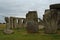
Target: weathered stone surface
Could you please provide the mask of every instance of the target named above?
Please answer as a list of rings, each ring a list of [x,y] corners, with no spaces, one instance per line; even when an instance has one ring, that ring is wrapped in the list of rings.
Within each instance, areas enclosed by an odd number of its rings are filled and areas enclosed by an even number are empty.
[[[60,9],[60,4],[52,4],[51,6],[50,4],[50,9]]]
[[[59,26],[57,26],[60,31],[60,4],[52,4],[51,6],[50,4],[50,9],[56,9],[57,15],[58,13],[57,20],[58,24],[57,25]]]
[[[13,29],[13,17],[10,17],[10,28]]]
[[[26,14],[26,18],[27,28],[28,33],[34,33],[38,32],[39,28],[38,30],[38,16],[36,11],[30,11]]]
[[[56,10],[52,9],[47,11],[46,10],[44,17],[43,22],[44,20],[45,32],[46,33],[56,33],[57,31],[57,14]]]
[[[17,18],[15,16],[13,19],[13,27],[16,28],[17,28],[17,23],[18,25],[17,21]]]
[[[5,17],[6,25],[6,29],[9,29],[10,27],[10,18],[9,17]]]
[[[35,20],[33,21],[38,22],[38,16],[36,11],[29,11],[26,15],[26,19],[27,21],[31,20]]]
[[[34,21],[30,21],[28,22],[27,23],[27,32],[30,33],[37,33],[38,31],[38,24],[33,22]]]
[[[57,23],[59,31],[60,29],[60,11],[59,9],[58,14],[57,18],[59,19],[57,19],[58,25]]]
[[[42,29],[44,29],[44,26],[43,25],[39,25],[39,30]]]
[[[10,18],[6,17],[5,18],[6,23],[9,23],[9,19]]]

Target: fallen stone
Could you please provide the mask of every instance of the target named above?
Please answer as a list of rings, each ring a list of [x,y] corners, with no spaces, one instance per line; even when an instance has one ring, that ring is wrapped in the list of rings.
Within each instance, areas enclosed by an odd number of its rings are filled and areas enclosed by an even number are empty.
[[[3,32],[5,33],[3,34],[13,34],[14,32],[14,31],[9,29],[5,29]]]

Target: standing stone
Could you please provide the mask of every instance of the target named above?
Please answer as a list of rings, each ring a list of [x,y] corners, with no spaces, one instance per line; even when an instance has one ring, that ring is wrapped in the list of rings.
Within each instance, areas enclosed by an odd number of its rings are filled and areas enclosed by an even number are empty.
[[[51,4],[50,7],[50,9],[56,9],[56,11],[58,15],[57,17],[59,18],[57,20],[58,24],[57,25],[59,26],[57,26],[60,31],[60,4]]]
[[[20,18],[18,18],[18,28],[21,28],[22,26],[22,19]]]
[[[6,17],[5,16],[6,26],[6,30],[5,28],[3,32],[6,34],[12,34],[14,31],[10,29],[10,18]]]
[[[55,9],[50,9],[52,10],[47,10],[45,13],[43,21],[44,21],[45,31],[45,33],[56,33],[57,31],[57,13]]]
[[[10,27],[10,19],[7,17],[5,17],[6,25],[6,29],[9,29]]]
[[[38,32],[39,28],[38,30],[38,19],[37,12],[35,11],[29,11],[26,15],[27,27],[27,32],[32,33],[34,33]]]
[[[10,17],[10,28],[13,29],[13,17]]]
[[[13,27],[16,28],[17,28],[17,18],[14,17],[13,20]]]

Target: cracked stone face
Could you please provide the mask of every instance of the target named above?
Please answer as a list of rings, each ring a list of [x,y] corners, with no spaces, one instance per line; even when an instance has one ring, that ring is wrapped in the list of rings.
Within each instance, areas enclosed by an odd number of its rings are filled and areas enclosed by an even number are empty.
[[[28,34],[29,33],[37,33],[38,31],[38,16],[36,11],[29,11],[26,15],[27,27]]]
[[[56,10],[52,9],[54,10],[50,10],[45,12],[46,14],[44,16],[44,23],[45,29],[45,33],[56,33],[57,31],[57,14]]]
[[[28,33],[37,33],[38,31],[38,24],[33,22],[34,21],[30,21],[28,22],[27,23],[27,29]]]
[[[10,18],[6,17],[5,18],[6,23],[9,23],[9,19]]]
[[[10,18],[9,17],[5,17],[6,25],[6,29],[9,29],[10,27]]]

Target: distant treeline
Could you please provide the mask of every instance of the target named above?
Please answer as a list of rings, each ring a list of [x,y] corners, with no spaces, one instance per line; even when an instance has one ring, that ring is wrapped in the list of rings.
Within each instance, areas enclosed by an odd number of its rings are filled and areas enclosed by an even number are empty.
[[[1,24],[7,24],[5,23],[0,23]]]

